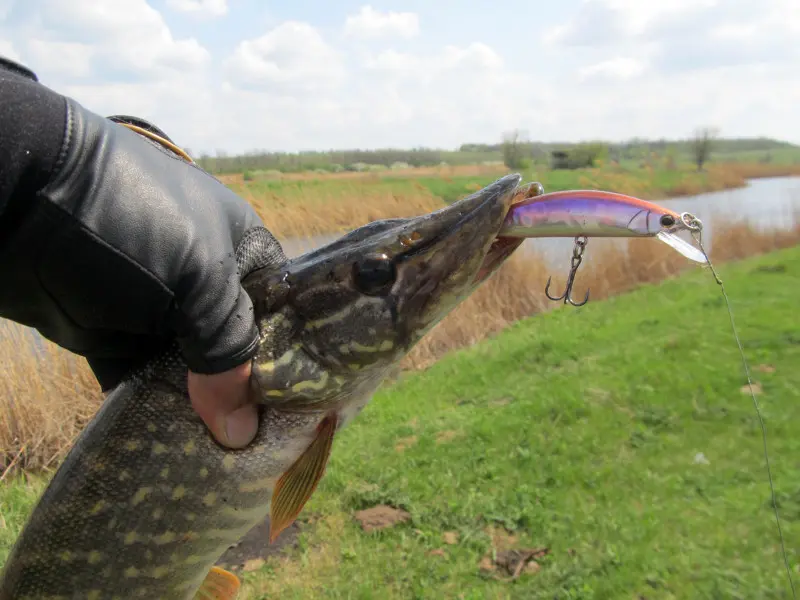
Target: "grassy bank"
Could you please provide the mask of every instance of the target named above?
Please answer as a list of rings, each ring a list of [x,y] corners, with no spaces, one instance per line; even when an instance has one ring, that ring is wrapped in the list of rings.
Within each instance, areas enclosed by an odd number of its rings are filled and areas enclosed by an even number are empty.
[[[364,173],[318,174],[256,174],[246,181],[241,175],[222,178],[233,190],[250,201],[273,232],[280,238],[312,236],[345,231],[375,219],[412,216],[431,211],[481,188],[509,171],[501,166],[458,166]],[[705,172],[697,172],[693,166],[684,164],[671,168],[662,161],[640,167],[628,167],[609,165],[591,169],[561,170],[541,169],[523,172],[526,181],[540,181],[548,192],[569,189],[606,189],[654,200],[664,198],[739,187],[744,186],[747,178],[800,174],[800,164],[723,163],[709,166]]]
[[[424,373],[411,375],[379,394],[357,422],[338,437],[328,474],[305,516],[313,516],[300,549],[248,576],[248,598],[368,598],[380,592],[381,598],[789,598],[771,512],[760,435],[750,398],[741,389],[745,382],[720,291],[707,272],[698,272],[579,310],[559,310],[516,325],[493,340],[448,357]],[[800,282],[800,248],[721,268],[756,381],[769,433],[769,447],[786,538],[796,578],[800,577],[800,469],[798,465],[800,413],[800,323],[795,310]],[[513,583],[493,579],[501,570],[480,571],[509,548],[549,549],[549,553]],[[406,509],[412,520],[381,531],[363,533],[353,513],[377,503]]]
[[[556,310],[516,324],[494,339],[447,357],[423,373],[408,374],[381,391],[355,422],[337,437],[328,473],[304,513],[300,547],[246,574],[242,598],[649,598],[789,598],[770,505],[759,430],[750,398],[741,390],[745,382],[720,291],[708,272],[695,270],[676,279],[578,309]],[[800,283],[800,247],[721,267],[753,373],[768,430],[770,455],[791,563],[800,579],[800,469],[798,465],[800,413],[800,322],[795,314]],[[14,477],[1,491],[0,562],[42,483]],[[408,520],[366,534],[355,517],[357,512],[382,503],[408,512]],[[513,581],[503,567],[513,550],[542,550]]]

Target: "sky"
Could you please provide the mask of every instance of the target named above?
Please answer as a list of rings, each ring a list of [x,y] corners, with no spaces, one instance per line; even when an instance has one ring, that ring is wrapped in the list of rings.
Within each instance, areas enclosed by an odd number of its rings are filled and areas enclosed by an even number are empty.
[[[456,148],[463,143],[498,143],[507,131],[519,129],[534,141],[689,137],[697,127],[715,126],[723,136],[768,136],[800,144],[800,1],[796,0],[435,0],[383,1],[153,0],[0,0],[0,54],[21,62],[36,72],[42,83],[101,114],[131,114],[153,121],[179,144],[198,154],[401,147]]]

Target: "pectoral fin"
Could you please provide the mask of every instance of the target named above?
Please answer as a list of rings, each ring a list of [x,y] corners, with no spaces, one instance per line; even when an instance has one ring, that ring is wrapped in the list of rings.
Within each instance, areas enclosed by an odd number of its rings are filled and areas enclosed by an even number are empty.
[[[216,566],[211,569],[195,595],[195,600],[233,600],[237,597],[240,586],[240,581],[236,575],[219,567]]]
[[[297,460],[279,479],[274,489],[271,506],[270,525],[270,543],[272,543],[284,529],[293,523],[312,494],[324,473],[336,429],[337,417],[335,413],[329,413],[318,426],[316,437],[309,446]]]

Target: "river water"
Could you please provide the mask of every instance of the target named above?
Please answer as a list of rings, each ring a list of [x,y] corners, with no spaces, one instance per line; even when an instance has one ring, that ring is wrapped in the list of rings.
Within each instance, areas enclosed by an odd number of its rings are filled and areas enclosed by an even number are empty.
[[[709,253],[713,245],[714,229],[724,224],[745,222],[759,229],[792,229],[800,217],[800,177],[778,177],[749,180],[747,187],[708,193],[657,200],[656,202],[677,212],[690,212],[703,222],[703,243]],[[526,240],[518,252],[533,251],[550,267],[559,268],[569,264],[573,243],[572,238],[539,238]],[[293,257],[337,239],[338,234],[328,234],[305,239],[281,239],[284,250],[288,256]],[[590,239],[590,247],[594,248],[615,243],[622,245],[626,241],[617,239]]]

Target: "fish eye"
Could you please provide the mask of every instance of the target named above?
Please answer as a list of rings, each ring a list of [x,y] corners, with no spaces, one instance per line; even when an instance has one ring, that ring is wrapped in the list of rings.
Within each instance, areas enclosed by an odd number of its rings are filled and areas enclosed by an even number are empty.
[[[664,227],[670,227],[674,225],[675,225],[675,219],[672,215],[664,214],[660,219],[660,224]]]
[[[396,278],[396,268],[394,262],[385,254],[371,254],[353,264],[353,276],[354,282],[359,291],[368,295],[378,295],[386,291],[394,282]]]

